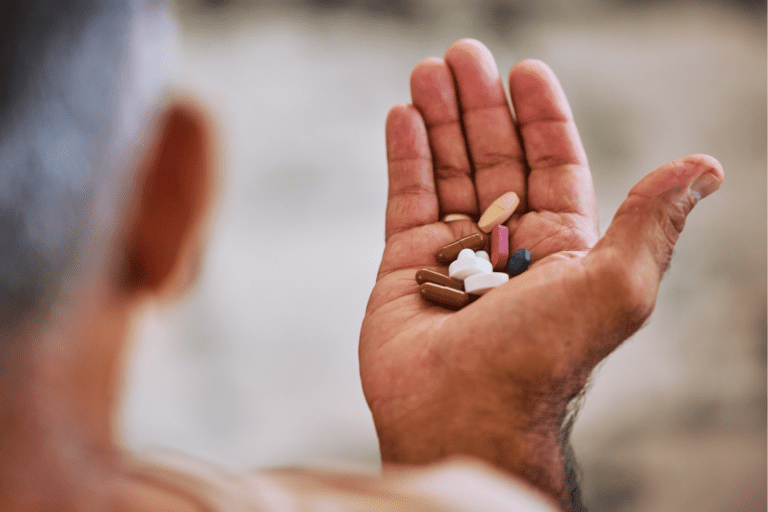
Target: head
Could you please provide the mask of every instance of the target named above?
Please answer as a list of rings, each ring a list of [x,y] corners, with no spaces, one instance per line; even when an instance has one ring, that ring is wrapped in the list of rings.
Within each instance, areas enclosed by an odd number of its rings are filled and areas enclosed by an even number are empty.
[[[175,24],[167,4],[156,0],[12,0],[0,20],[0,305],[0,351],[14,344],[19,332],[32,332],[76,309],[83,309],[84,290],[99,288],[132,305],[139,298],[165,289],[196,248],[209,194],[209,146],[205,117],[190,103],[169,98],[173,77]]]

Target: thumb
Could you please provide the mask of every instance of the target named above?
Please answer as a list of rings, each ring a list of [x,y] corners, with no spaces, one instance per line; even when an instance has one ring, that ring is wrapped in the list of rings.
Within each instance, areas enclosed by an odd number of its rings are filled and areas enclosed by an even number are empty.
[[[662,276],[669,264],[674,246],[685,224],[686,218],[697,202],[718,189],[723,180],[724,175],[722,167],[716,159],[707,155],[692,155],[666,164],[647,175],[631,189],[627,198],[620,206],[605,234],[593,248],[587,258],[593,277],[600,288],[602,300],[612,299],[617,321],[620,317],[630,332],[624,332],[626,338],[642,325],[652,312]]]

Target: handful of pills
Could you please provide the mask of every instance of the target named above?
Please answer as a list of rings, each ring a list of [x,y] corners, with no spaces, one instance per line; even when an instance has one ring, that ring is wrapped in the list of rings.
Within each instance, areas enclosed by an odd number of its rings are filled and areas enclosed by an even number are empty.
[[[519,200],[514,192],[508,192],[492,203],[480,219],[482,224],[479,228],[486,233],[490,233],[490,255],[485,250],[488,244],[488,237],[481,232],[465,237],[443,247],[435,254],[438,262],[449,265],[448,276],[428,269],[419,270],[416,275],[416,280],[420,285],[420,294],[424,299],[447,308],[457,310],[468,304],[471,300],[508,281],[510,276],[515,276],[523,272],[530,262],[530,252],[525,249],[520,249],[509,255],[509,229],[504,225],[519,204]]]

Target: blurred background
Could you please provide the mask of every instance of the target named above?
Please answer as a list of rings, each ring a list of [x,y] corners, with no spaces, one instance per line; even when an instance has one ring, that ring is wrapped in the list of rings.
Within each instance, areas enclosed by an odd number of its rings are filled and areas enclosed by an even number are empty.
[[[383,125],[389,107],[409,100],[408,75],[422,58],[442,55],[449,44],[462,37],[480,38],[493,51],[503,77],[514,62],[531,57],[545,60],[559,77],[570,100],[592,166],[603,231],[634,182],[663,163],[691,153],[709,153],[721,160],[727,175],[722,189],[695,208],[679,241],[650,323],[598,367],[573,437],[590,511],[758,511],[766,507],[766,3],[760,1],[516,0],[179,0],[180,42],[179,87],[202,99],[218,122],[222,169],[220,200],[213,221],[209,248],[196,287],[182,302],[149,310],[137,329],[123,413],[124,432],[129,446],[138,452],[160,449],[178,450],[235,470],[273,465],[378,465],[375,431],[360,388],[357,358],[358,332],[383,248],[384,213],[387,185]]]

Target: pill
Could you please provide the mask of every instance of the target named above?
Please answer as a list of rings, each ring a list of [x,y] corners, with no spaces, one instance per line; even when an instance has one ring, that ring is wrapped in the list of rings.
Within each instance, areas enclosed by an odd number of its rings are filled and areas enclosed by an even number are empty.
[[[490,245],[491,253],[490,260],[493,266],[494,270],[502,272],[506,270],[506,266],[509,258],[509,231],[507,227],[503,225],[496,225],[491,232],[491,241]]]
[[[492,273],[493,269],[490,261],[486,260],[481,257],[477,257],[475,253],[470,249],[464,249],[459,254],[457,260],[450,264],[449,269],[449,276],[453,278],[462,280],[471,275],[481,273]]]
[[[485,251],[484,250],[480,250],[475,252],[475,256],[486,260],[490,262],[490,258],[489,254]]]
[[[530,263],[531,259],[530,251],[521,248],[517,250],[511,255],[507,264],[507,273],[512,276],[516,276],[526,270]]]
[[[458,213],[454,213],[452,214],[448,214],[444,216],[441,220],[442,222],[447,223],[462,220],[466,220],[473,221],[472,217],[466,214]]]
[[[436,254],[437,260],[441,263],[450,263],[456,259],[461,250],[466,249],[479,250],[485,247],[487,239],[486,235],[479,232],[456,241],[441,248]]]
[[[467,277],[464,281],[465,292],[472,294],[480,295],[485,293],[493,288],[505,283],[509,280],[509,275],[504,272],[494,272],[489,274],[477,274]]]
[[[436,283],[424,282],[420,288],[420,295],[427,300],[450,309],[458,310],[469,302],[469,298],[468,294],[462,291],[452,288],[435,284]]]
[[[495,226],[506,222],[513,213],[519,204],[519,198],[515,192],[508,192],[495,200],[485,211],[480,218],[478,222],[478,228],[485,233],[490,233]]]
[[[421,269],[416,274],[416,280],[418,284],[422,284],[428,282],[461,290],[464,288],[462,280],[455,279],[435,271],[427,269]]]

